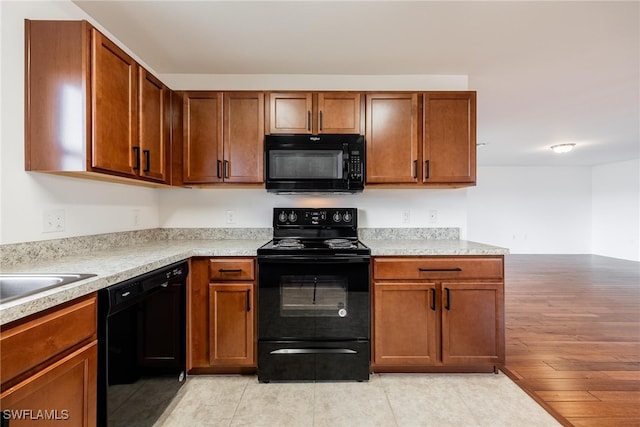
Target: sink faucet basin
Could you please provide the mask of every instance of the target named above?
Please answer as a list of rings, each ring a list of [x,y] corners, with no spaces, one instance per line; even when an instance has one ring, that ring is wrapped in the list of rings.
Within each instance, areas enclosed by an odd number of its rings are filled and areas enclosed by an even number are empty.
[[[39,274],[17,273],[15,274],[0,274],[0,303],[4,303],[8,301],[26,296],[59,286],[64,285],[95,276],[95,274]]]

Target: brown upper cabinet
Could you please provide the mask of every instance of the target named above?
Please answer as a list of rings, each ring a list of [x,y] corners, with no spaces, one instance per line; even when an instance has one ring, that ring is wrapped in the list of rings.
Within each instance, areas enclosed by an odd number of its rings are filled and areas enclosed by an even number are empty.
[[[423,155],[422,182],[426,184],[451,184],[474,185],[476,181],[476,92],[428,92],[423,94]]]
[[[268,109],[268,127],[267,132],[271,134],[361,134],[361,94],[352,92],[296,92],[276,93],[269,93]]]
[[[168,182],[170,175],[170,153],[171,109],[171,92],[168,87],[141,66],[139,76],[138,118],[139,122],[139,156],[135,160],[140,159],[141,163],[138,167],[139,175],[162,182]]]
[[[170,126],[168,118],[170,94],[168,88],[145,70],[121,49],[85,21],[25,21],[26,40],[26,111],[25,170],[72,174],[81,173],[85,176],[101,179],[133,178],[139,183],[168,183],[168,149]]]
[[[476,92],[446,92],[368,94],[366,100],[367,183],[368,184],[422,185],[430,187],[454,187],[475,185],[476,175]]]
[[[260,92],[221,92],[202,91],[183,93],[182,119],[182,158],[183,184],[190,185],[225,183],[260,183],[264,182],[263,173],[264,107],[264,94]]]
[[[418,95],[414,93],[388,93],[386,94],[367,94],[366,99],[366,116],[367,184],[414,184],[418,182],[417,171],[417,160],[419,155],[418,132]]]

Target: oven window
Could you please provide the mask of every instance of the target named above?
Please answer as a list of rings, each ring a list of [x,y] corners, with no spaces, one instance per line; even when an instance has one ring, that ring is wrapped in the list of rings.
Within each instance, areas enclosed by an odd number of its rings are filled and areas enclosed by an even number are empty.
[[[281,279],[280,293],[281,305],[280,309],[282,317],[316,317],[320,316],[333,317],[345,317],[347,313],[347,298],[348,282],[346,277],[333,275],[283,275]]]
[[[343,152],[339,150],[273,150],[269,152],[269,178],[277,180],[296,179],[343,179]]]

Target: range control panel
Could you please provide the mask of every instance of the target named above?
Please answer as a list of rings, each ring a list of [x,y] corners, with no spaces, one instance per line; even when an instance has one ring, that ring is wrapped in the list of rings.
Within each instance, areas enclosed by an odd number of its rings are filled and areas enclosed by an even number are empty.
[[[277,228],[283,226],[293,226],[306,228],[323,227],[329,228],[340,227],[357,227],[357,209],[353,208],[325,208],[319,209],[297,208],[274,208],[274,227]]]

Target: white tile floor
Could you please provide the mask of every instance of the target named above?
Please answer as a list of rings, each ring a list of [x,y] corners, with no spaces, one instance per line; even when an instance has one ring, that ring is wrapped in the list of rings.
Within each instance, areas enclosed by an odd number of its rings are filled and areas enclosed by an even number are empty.
[[[157,427],[242,426],[289,426],[293,427],[314,426],[378,426],[385,427],[428,426],[547,427],[561,425],[507,377],[501,373],[497,375],[490,374],[373,374],[369,382],[297,383],[278,383],[260,384],[255,376],[191,376],[156,425]]]

